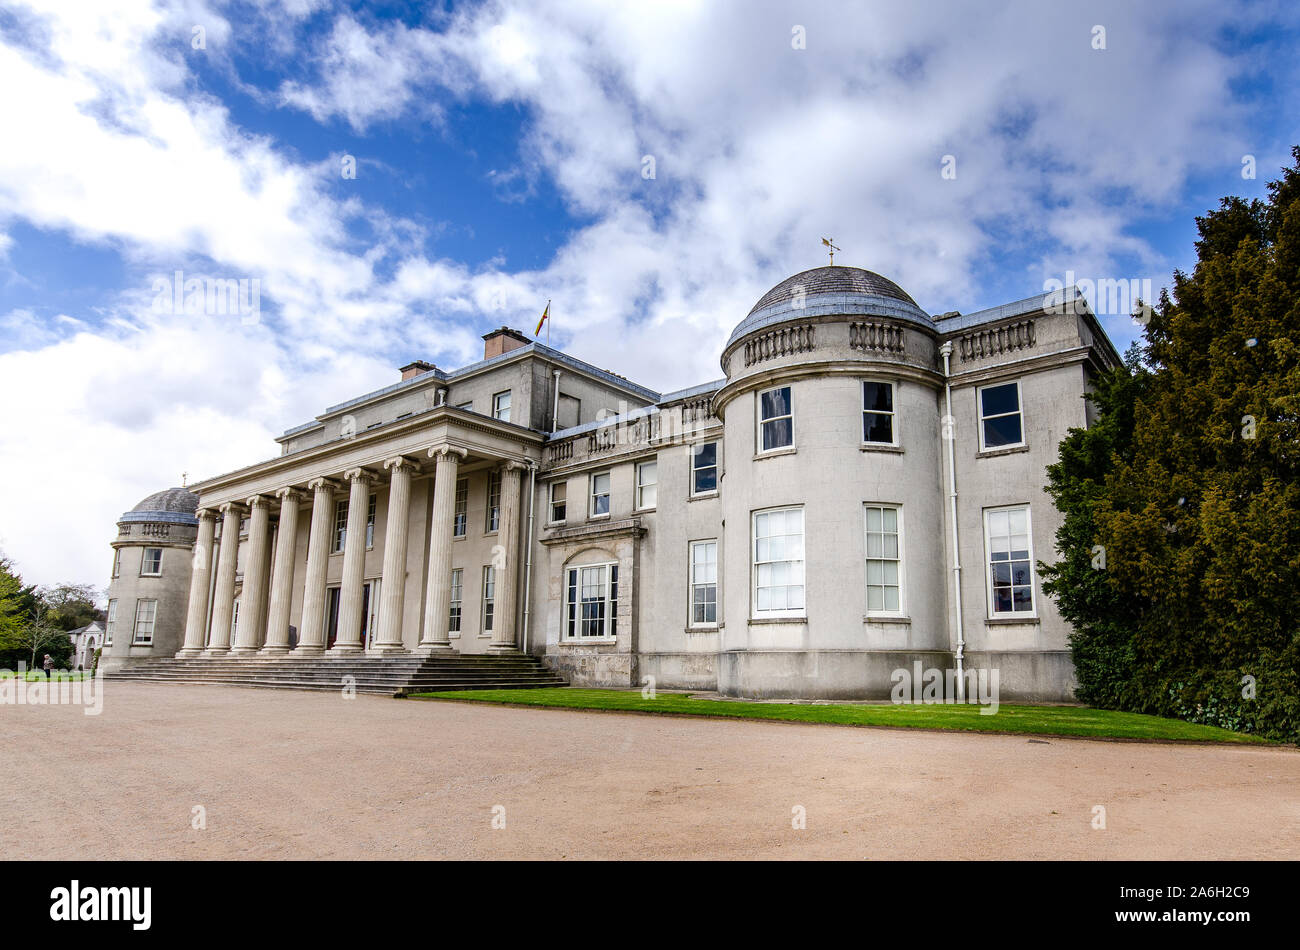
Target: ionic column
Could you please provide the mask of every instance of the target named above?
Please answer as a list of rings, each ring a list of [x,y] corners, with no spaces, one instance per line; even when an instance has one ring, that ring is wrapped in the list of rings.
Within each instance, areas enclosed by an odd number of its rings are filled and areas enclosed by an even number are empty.
[[[191,583],[183,648],[175,655],[179,658],[197,656],[203,652],[206,627],[209,589],[212,575],[212,550],[215,531],[215,513],[209,509],[201,509],[196,513],[199,521],[197,538],[193,550]]]
[[[494,552],[493,560],[496,578],[494,621],[491,643],[487,649],[488,653],[506,653],[519,652],[515,640],[515,625],[519,569],[518,560],[520,519],[521,475],[525,468],[521,462],[509,461],[501,467],[501,520],[498,540],[503,548],[502,552]]]
[[[232,653],[243,654],[254,653],[259,649],[266,612],[266,602],[269,577],[269,499],[261,495],[248,498],[249,518],[249,531],[244,569],[244,580],[241,604],[241,622],[237,625]]]
[[[274,567],[270,595],[266,641],[261,651],[261,655],[281,655],[288,652],[290,616],[295,569],[294,558],[296,547],[297,522],[301,495],[295,488],[283,488],[276,493],[280,500],[280,510]]]
[[[436,460],[432,520],[430,532],[426,600],[422,639],[419,645],[420,652],[450,652],[449,623],[452,536],[458,466],[467,454],[466,450],[446,445],[429,448],[428,455]]]
[[[409,526],[408,522],[411,480],[417,465],[404,457],[398,457],[385,461],[384,466],[391,473],[384,541],[384,554],[378,629],[372,651],[376,653],[404,653],[402,626],[405,592]]]
[[[370,473],[357,467],[346,472],[344,477],[350,484],[348,519],[345,539],[338,623],[336,642],[330,653],[354,653],[363,649],[361,630],[363,621],[362,610]]]
[[[318,655],[325,650],[326,635],[324,622],[327,572],[332,528],[332,509],[333,493],[339,486],[334,480],[321,477],[308,482],[308,489],[313,491],[313,507],[309,538],[303,609],[297,648],[292,651],[292,655],[305,656]]]
[[[235,503],[228,503],[220,507],[223,518],[218,558],[216,587],[214,593],[210,642],[203,655],[218,656],[229,652],[234,608],[234,596],[242,505]]]

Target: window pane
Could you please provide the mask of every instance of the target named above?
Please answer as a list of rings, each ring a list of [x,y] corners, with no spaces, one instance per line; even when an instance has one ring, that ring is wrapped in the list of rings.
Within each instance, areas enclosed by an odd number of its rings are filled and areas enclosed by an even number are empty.
[[[693,462],[695,468],[711,467],[716,465],[716,457],[717,443],[710,442],[701,444],[694,447],[693,454]]]
[[[982,416],[1019,412],[1018,398],[1018,386],[1014,383],[989,387],[981,390]]]
[[[984,443],[986,447],[991,448],[1003,445],[1013,445],[1021,442],[1021,422],[1019,414],[984,420]]]
[[[863,438],[864,442],[893,444],[892,421],[892,416],[873,413],[864,413],[864,434]]]
[[[892,401],[892,383],[866,382],[864,386],[864,410],[870,410],[880,412],[892,412],[893,408]]]
[[[610,474],[602,474],[594,477],[593,482],[593,492],[596,494],[605,494],[609,492]]]
[[[791,419],[787,418],[763,423],[763,450],[792,446],[792,428]]]
[[[762,411],[762,419],[769,419],[790,414],[790,387],[782,387],[782,388],[763,393],[761,397]]]

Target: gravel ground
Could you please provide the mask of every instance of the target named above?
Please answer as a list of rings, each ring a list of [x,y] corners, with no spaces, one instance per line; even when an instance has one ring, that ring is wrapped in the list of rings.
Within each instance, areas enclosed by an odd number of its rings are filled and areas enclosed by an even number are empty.
[[[1300,858],[1300,754],[1295,749],[1124,743],[624,715],[215,687],[109,683],[100,716],[85,716],[80,708],[0,706],[5,765],[0,775],[0,854],[9,859],[592,858],[1103,858]],[[806,829],[791,828],[796,805],[806,810]],[[1097,805],[1105,807],[1105,829],[1092,828]],[[207,828],[192,828],[196,806],[202,808]],[[504,807],[504,828],[493,828],[495,807]]]

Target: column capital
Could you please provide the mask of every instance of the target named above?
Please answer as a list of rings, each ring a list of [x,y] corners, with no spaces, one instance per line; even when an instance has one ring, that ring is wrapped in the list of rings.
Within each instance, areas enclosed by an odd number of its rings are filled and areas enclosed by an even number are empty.
[[[248,497],[245,504],[250,511],[256,508],[270,508],[271,500],[268,496],[261,494],[256,494]]]
[[[514,460],[506,460],[501,464],[500,468],[503,473],[508,472],[522,472],[527,470],[528,466],[526,462]]]
[[[344,482],[352,483],[360,481],[368,483],[374,479],[373,473],[364,468],[356,467],[345,471],[343,475]]]
[[[294,486],[287,486],[277,489],[274,493],[276,498],[282,502],[290,500],[301,500],[303,494],[299,489]]]
[[[342,485],[338,480],[323,476],[318,476],[307,481],[307,489],[311,491],[317,491],[323,489],[328,489],[334,491],[341,489]]]
[[[204,520],[215,522],[218,512],[211,508],[199,508],[195,513],[200,522],[206,521]]]
[[[219,510],[223,516],[231,512],[237,513],[242,516],[246,511],[246,505],[239,502],[228,502],[219,506]]]
[[[443,443],[429,448],[427,452],[428,457],[442,461],[453,457],[458,461],[464,461],[468,454],[467,450],[450,444]]]
[[[398,456],[384,460],[383,465],[384,469],[389,471],[394,474],[400,470],[404,470],[411,474],[419,473],[420,467],[419,463],[404,456]]]

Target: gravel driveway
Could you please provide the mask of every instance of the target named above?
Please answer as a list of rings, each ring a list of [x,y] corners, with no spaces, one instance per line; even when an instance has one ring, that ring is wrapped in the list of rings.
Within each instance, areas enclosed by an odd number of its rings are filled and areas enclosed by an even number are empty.
[[[1127,743],[638,716],[217,687],[108,683],[102,716],[85,716],[79,707],[0,707],[5,766],[0,773],[0,845],[6,858],[671,858],[1300,858],[1300,754],[1294,749]],[[1104,807],[1105,829],[1094,828],[1096,805]],[[799,806],[807,827],[794,829]]]

